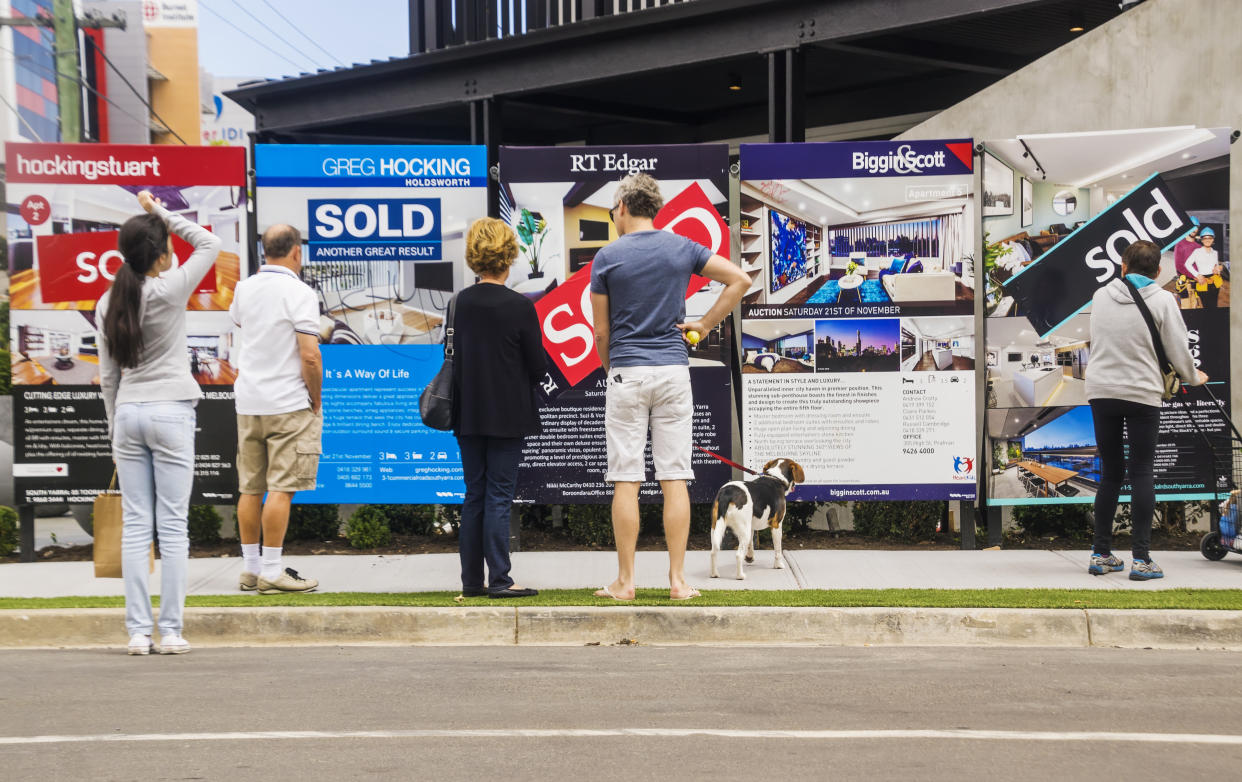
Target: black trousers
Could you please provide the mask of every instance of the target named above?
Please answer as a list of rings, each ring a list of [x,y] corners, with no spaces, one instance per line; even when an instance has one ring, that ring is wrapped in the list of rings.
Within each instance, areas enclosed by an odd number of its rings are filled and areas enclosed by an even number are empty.
[[[1217,308],[1218,304],[1219,290],[1216,286],[1209,282],[1206,290],[1198,291],[1198,295],[1202,303],[1204,308]]]
[[[1154,478],[1154,458],[1158,435],[1160,408],[1119,399],[1096,399],[1090,401],[1097,444],[1101,462],[1101,482],[1095,501],[1094,554],[1111,555],[1113,523],[1121,489],[1128,472],[1131,500],[1132,532],[1132,554],[1135,559],[1148,560],[1155,501]],[[1128,460],[1124,448],[1128,443],[1129,449]]]

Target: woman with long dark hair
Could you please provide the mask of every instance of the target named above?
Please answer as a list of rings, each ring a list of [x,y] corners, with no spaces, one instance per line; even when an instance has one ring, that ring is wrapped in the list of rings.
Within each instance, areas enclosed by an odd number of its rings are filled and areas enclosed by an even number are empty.
[[[158,536],[161,564],[160,653],[177,655],[191,650],[182,636],[183,612],[187,585],[188,511],[194,465],[195,407],[202,394],[189,369],[185,316],[187,301],[218,255],[221,239],[183,217],[169,213],[148,191],[141,191],[137,200],[146,213],[126,220],[119,234],[118,249],[124,259],[109,290],[98,302],[101,383],[121,492],[123,515],[122,560],[129,655],[151,654],[153,621],[148,582],[148,555],[154,528]],[[171,272],[173,250],[170,231],[194,246],[190,258]]]

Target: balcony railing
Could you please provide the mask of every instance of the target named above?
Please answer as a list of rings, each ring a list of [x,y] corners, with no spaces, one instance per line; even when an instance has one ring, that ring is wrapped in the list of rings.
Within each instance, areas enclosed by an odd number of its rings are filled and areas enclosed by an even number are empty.
[[[427,52],[465,43],[524,35],[529,31],[571,24],[590,19],[639,11],[694,0],[410,0],[410,53]]]

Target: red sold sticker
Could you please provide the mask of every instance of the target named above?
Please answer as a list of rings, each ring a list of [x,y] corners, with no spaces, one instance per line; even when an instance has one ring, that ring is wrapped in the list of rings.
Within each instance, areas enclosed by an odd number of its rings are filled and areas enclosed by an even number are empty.
[[[589,263],[573,275],[563,284],[559,285],[536,302],[535,306],[542,332],[544,349],[572,387],[602,365],[594,344],[593,318],[589,286],[592,264]]]
[[[664,205],[653,221],[655,228],[669,231],[689,239],[708,248],[715,254],[727,258],[730,254],[730,244],[728,227],[702,188],[696,181]],[[686,294],[687,299],[708,284],[707,278],[692,274]]]
[[[566,281],[538,300],[535,305],[542,331],[544,348],[570,385],[575,386],[601,365],[594,343],[593,319],[589,287],[592,264],[587,264]],[[656,228],[672,232],[708,247],[713,253],[729,258],[729,232],[727,226],[699,184],[693,183],[663,206],[653,222]],[[685,296],[688,298],[708,284],[707,278],[692,274]]]
[[[85,301],[96,301],[107,291],[124,259],[117,249],[118,231],[38,236],[36,242],[41,298],[46,303]],[[174,268],[180,264],[180,259],[188,259],[193,250],[190,244],[174,235],[173,242],[175,257]],[[195,293],[214,293],[217,289],[214,265],[198,284]]]

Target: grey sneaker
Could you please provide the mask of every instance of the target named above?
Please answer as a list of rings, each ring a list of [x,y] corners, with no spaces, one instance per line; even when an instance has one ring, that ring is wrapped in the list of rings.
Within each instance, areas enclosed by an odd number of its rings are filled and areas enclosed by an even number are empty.
[[[242,591],[255,591],[257,588],[258,575],[250,572],[243,572],[239,577],[238,587]]]
[[[1143,581],[1163,578],[1163,572],[1161,568],[1153,562],[1136,559],[1134,559],[1129,577],[1130,580]]]
[[[260,576],[256,583],[257,591],[261,594],[272,594],[306,592],[314,591],[319,585],[318,580],[304,578],[291,568],[286,568],[276,579],[268,580]]]
[[[130,637],[127,648],[127,655],[149,655],[154,647],[151,636],[144,634],[135,634]]]
[[[1107,573],[1120,571],[1124,569],[1124,562],[1114,555],[1104,556],[1093,554],[1090,559],[1088,573],[1094,575],[1102,575]]]

